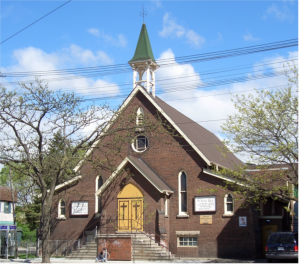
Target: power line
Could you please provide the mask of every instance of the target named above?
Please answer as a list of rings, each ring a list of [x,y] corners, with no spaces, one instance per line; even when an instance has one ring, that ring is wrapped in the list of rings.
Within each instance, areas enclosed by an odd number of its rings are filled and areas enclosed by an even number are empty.
[[[65,5],[71,1],[73,0],[68,0],[68,1],[51,11],[37,20],[33,22],[24,28],[20,30],[0,43],[1,44],[2,44],[13,37],[20,33],[29,27],[36,23],[44,18],[57,10]]]
[[[238,56],[273,50],[296,46],[298,45],[298,39],[292,39],[288,40],[258,45],[232,49],[228,50],[206,53],[179,57],[157,60],[161,67],[168,67],[180,64],[193,63],[206,61]],[[101,75],[112,75],[126,72],[131,71],[131,67],[126,64],[119,64],[117,65],[99,66],[95,67],[77,68],[56,70],[40,71],[22,72],[18,72],[2,73],[8,76],[20,76],[37,75],[41,76],[46,75],[56,75],[85,74],[85,76],[94,75],[100,76]]]
[[[185,90],[191,90],[201,88],[206,88],[216,86],[225,85],[229,84],[242,82],[256,80],[260,79],[273,77],[281,75],[283,75],[286,73],[271,73],[267,75],[262,75],[254,77],[244,77],[228,79],[221,80],[208,82],[208,83],[199,84],[199,83],[187,85],[183,85],[166,89],[158,89],[156,90],[156,94],[162,94],[179,92]],[[85,99],[84,100],[84,101],[103,100],[121,98],[125,98],[128,96],[126,95],[111,95],[109,94],[105,96],[105,94],[101,97]]]

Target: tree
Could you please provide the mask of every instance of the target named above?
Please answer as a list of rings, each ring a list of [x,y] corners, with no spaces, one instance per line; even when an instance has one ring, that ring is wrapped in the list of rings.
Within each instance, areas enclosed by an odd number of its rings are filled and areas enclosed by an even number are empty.
[[[65,181],[75,173],[70,174],[70,170],[82,159],[84,151],[98,139],[102,130],[109,122],[109,118],[115,113],[105,104],[101,106],[82,106],[82,99],[73,93],[65,93],[61,91],[50,91],[47,85],[43,85],[38,78],[36,82],[29,85],[21,84],[19,89],[11,91],[1,87],[0,96],[0,130],[2,131],[0,145],[0,163],[7,165],[16,172],[31,179],[33,184],[37,186],[41,194],[42,211],[41,216],[41,226],[43,257],[43,262],[50,262],[49,247],[48,242],[50,234],[49,225],[52,200],[56,185]],[[55,141],[59,141],[60,149],[55,151],[50,145]],[[88,133],[82,131],[89,126],[93,127]],[[61,131],[60,138],[56,135]]]
[[[50,262],[50,252],[49,247],[51,212],[52,202],[56,185],[63,183],[78,174],[74,168],[78,168],[87,161],[91,162],[95,171],[103,169],[114,172],[118,165],[118,158],[123,156],[135,135],[136,125],[136,110],[133,110],[132,115],[118,115],[122,112],[113,111],[106,103],[97,107],[94,103],[86,106],[84,101],[73,93],[65,93],[61,91],[50,91],[47,85],[43,85],[41,80],[36,78],[36,82],[29,85],[20,84],[20,88],[10,91],[3,87],[0,91],[0,163],[8,167],[16,174],[29,181],[31,187],[38,189],[41,211],[40,224],[42,244],[42,263]],[[144,131],[159,133],[160,119],[147,119],[142,126]],[[33,206],[28,213],[33,222],[36,221],[39,202],[32,200]],[[98,153],[101,153],[101,159],[99,159]],[[109,141],[102,141],[103,137]]]
[[[233,177],[235,183],[231,183],[238,194],[245,198],[249,203],[256,202],[260,199],[270,197],[274,199],[282,198],[282,199],[299,201],[290,189],[294,188],[298,189],[298,79],[298,69],[294,64],[289,70],[285,72],[288,79],[288,85],[274,91],[256,91],[256,95],[251,94],[241,96],[237,95],[233,99],[237,113],[230,116],[221,127],[227,139],[225,143],[233,153],[238,154],[246,155],[259,171],[249,171],[249,165],[242,166],[236,165],[236,170],[222,169],[221,173]],[[288,170],[273,170],[281,165]]]

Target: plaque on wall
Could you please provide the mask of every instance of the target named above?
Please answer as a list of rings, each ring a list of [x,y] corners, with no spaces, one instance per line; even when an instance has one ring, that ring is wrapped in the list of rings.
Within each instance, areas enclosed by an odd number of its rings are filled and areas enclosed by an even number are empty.
[[[88,201],[74,201],[73,203],[72,201],[71,208],[71,215],[88,215]]]
[[[194,211],[197,212],[216,212],[216,196],[214,195],[210,196],[198,196],[194,198]]]
[[[212,215],[200,215],[200,224],[212,224]]]

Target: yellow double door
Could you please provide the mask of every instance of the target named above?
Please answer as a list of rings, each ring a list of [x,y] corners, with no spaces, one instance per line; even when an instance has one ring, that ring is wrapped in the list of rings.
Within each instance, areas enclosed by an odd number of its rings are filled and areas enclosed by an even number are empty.
[[[143,202],[142,198],[139,199],[136,198],[132,199],[118,199],[118,211],[119,213],[118,222],[119,220],[118,229],[120,231],[143,230]]]
[[[118,231],[129,231],[138,230],[143,231],[143,195],[137,187],[132,184],[127,184],[118,195]]]

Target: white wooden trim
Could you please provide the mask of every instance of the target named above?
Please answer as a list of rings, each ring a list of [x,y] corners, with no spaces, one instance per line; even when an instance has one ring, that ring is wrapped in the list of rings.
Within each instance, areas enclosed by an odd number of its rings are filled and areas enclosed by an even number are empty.
[[[74,182],[79,179],[82,179],[82,176],[80,175],[78,176],[77,176],[63,183],[58,185],[55,187],[55,191],[59,189],[72,183],[73,182]],[[42,195],[43,194],[38,194],[38,198],[40,198]],[[50,190],[47,190],[47,192],[50,192]]]
[[[237,181],[232,178],[222,175],[211,172],[211,171],[204,168],[203,167],[203,172],[206,174],[213,176],[226,181],[233,182],[241,186],[248,186],[244,184],[239,182],[240,181]]]
[[[128,162],[132,164],[150,183],[160,192],[164,194],[167,193],[173,193],[173,191],[162,190],[148,177],[146,173],[139,168],[130,158],[126,157],[117,168],[105,182],[100,189],[97,190],[95,194],[97,196],[101,195],[104,190],[105,190],[118,174],[124,167]]]

